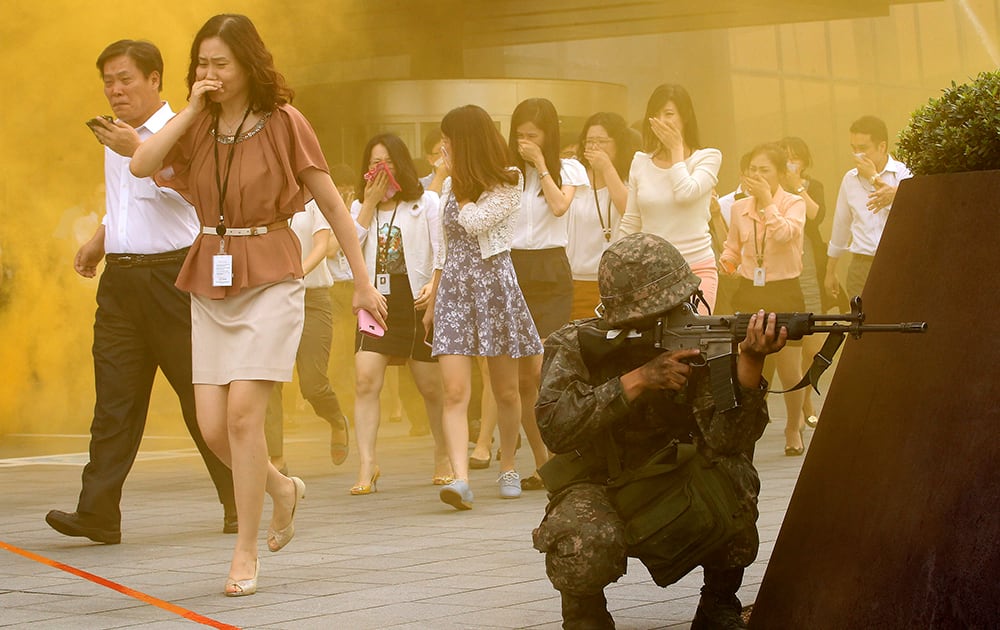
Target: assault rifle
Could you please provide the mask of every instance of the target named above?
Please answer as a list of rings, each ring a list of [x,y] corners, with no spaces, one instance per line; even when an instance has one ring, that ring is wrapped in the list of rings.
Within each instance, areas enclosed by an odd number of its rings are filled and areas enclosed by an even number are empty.
[[[643,365],[662,352],[696,348],[702,352],[691,364],[709,366],[711,390],[717,409],[724,412],[739,406],[739,389],[736,385],[736,361],[739,343],[745,338],[751,314],[705,316],[697,315],[689,303],[668,312],[645,330],[610,330],[591,325],[579,327],[579,338],[584,362],[589,366],[597,366],[613,360],[617,366],[625,366],[624,373]],[[793,391],[811,385],[818,391],[816,384],[820,376],[828,367],[847,334],[859,339],[864,333],[924,333],[927,329],[927,322],[913,322],[890,324],[866,324],[860,295],[851,300],[851,314],[827,315],[808,313],[776,313],[776,331],[785,326],[788,340],[799,340],[807,335],[827,333],[828,338],[800,382],[786,391]]]

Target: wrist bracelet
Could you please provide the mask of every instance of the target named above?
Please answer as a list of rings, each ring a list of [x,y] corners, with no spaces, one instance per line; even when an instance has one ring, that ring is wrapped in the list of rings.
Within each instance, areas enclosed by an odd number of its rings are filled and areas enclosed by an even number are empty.
[[[541,180],[545,178],[547,176],[549,176],[549,172],[547,171],[541,171],[543,172],[539,172],[539,180]]]

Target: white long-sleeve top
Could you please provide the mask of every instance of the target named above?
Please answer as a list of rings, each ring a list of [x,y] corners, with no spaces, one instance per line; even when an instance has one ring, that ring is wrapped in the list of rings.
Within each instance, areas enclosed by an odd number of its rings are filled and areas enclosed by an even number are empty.
[[[618,230],[623,235],[642,232],[658,235],[673,244],[690,265],[714,257],[709,229],[711,193],[717,183],[722,156],[718,149],[704,148],[695,151],[685,160],[666,168],[654,165],[651,154],[637,152],[634,156],[629,175],[629,193],[627,207]]]
[[[610,197],[608,187],[603,187],[595,192],[589,185],[579,187],[572,201],[569,211],[569,242],[566,250],[574,280],[587,281],[596,281],[600,259],[609,245],[616,239],[621,216]],[[605,240],[602,225],[611,230],[611,241]]]

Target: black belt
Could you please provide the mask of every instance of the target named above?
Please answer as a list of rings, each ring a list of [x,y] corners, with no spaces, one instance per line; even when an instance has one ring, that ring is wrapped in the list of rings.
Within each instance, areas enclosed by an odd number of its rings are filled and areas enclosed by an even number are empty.
[[[124,268],[135,267],[143,267],[178,263],[184,261],[190,248],[184,248],[179,250],[168,252],[152,254],[136,254],[110,253],[106,255],[105,260],[108,265]]]

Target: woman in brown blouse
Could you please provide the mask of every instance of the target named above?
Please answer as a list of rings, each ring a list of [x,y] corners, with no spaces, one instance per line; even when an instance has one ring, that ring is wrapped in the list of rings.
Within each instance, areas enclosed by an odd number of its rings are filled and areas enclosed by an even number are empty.
[[[275,381],[289,382],[302,327],[304,294],[299,244],[286,221],[313,197],[340,241],[355,277],[354,311],[367,308],[384,326],[385,301],[369,281],[352,220],[331,179],[315,133],[301,113],[289,104],[293,96],[250,20],[246,16],[226,14],[213,17],[200,29],[192,45],[188,78],[189,105],[135,151],[131,164],[133,174],[155,175],[158,184],[176,189],[197,209],[204,230],[192,246],[176,284],[192,294],[193,373],[198,420],[209,446],[233,469],[239,531],[224,592],[230,597],[255,593],[258,573],[257,534],[265,491],[272,497],[274,508],[267,539],[269,550],[278,551],[293,538],[295,506],[306,490],[302,480],[281,475],[268,461],[263,426],[266,404]]]

